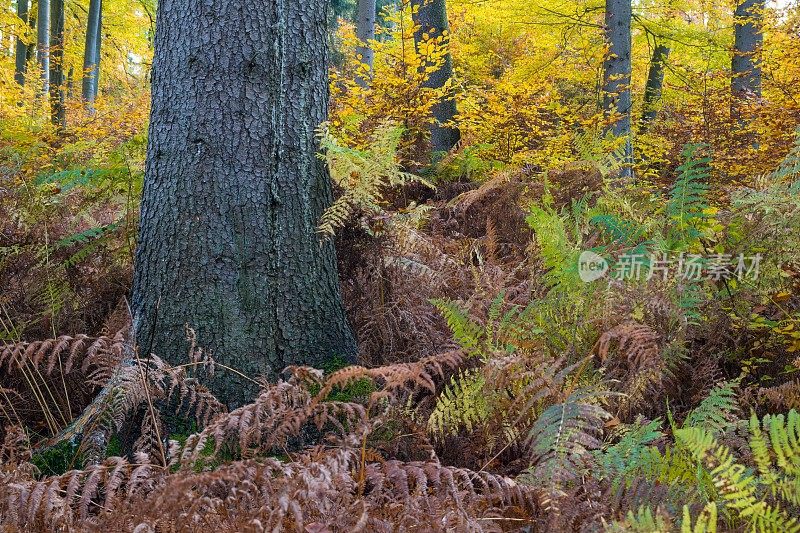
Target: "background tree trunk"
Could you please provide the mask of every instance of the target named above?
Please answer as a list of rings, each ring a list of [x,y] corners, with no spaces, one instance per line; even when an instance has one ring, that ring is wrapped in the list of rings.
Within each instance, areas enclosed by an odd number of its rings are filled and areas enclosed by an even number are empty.
[[[356,51],[361,57],[362,63],[368,66],[371,73],[374,61],[374,52],[368,42],[375,39],[376,7],[376,0],[358,0],[357,9],[357,18],[356,25],[358,38],[363,44],[357,47]],[[367,86],[369,80],[359,75],[356,81],[363,87]]]
[[[100,48],[102,11],[101,0],[90,0],[89,7],[85,44],[83,65],[84,71],[82,83],[82,98],[91,105],[96,99],[98,91],[98,84],[100,57]]]
[[[605,23],[605,37],[608,48],[608,52],[604,62],[603,103],[605,113],[614,119],[607,131],[618,137],[625,137],[625,159],[623,163],[622,175],[629,178],[632,174],[631,122],[631,19],[632,15],[631,0],[606,0]]]
[[[66,129],[65,80],[63,62],[64,54],[64,0],[51,0],[51,5],[50,82],[51,121],[60,130]]]
[[[643,111],[641,121],[641,130],[646,131],[650,124],[657,116],[657,105],[661,98],[663,86],[665,65],[670,53],[670,48],[661,44],[657,44],[653,52],[649,69],[647,81],[644,94]]]
[[[28,45],[18,37],[16,42],[15,63],[15,81],[20,85],[24,85],[27,66],[28,52]],[[29,25],[29,0],[17,0],[17,16]]]
[[[42,94],[46,94],[49,92],[50,58],[50,0],[38,0],[37,29],[37,60],[41,71],[42,81]]]
[[[334,355],[352,361],[357,350],[341,304],[334,245],[330,240],[321,242],[316,231],[320,216],[332,200],[330,180],[324,163],[315,155],[318,149],[315,130],[327,117],[326,0],[235,0],[223,3],[175,0],[163,0],[159,3],[152,80],[152,111],[132,300],[135,336],[143,353],[149,350],[173,363],[186,362],[188,350],[184,324],[196,330],[198,346],[210,351],[215,359],[254,378],[262,374],[274,378],[287,364],[320,365]],[[219,369],[207,382],[221,400],[235,406],[248,399],[254,387],[238,376]]]
[[[415,43],[418,44],[422,39],[423,33],[435,36],[445,35],[444,46],[449,48],[449,26],[445,0],[412,0],[412,5],[417,6],[418,10],[414,16],[414,23],[420,27],[415,34]],[[432,113],[436,122],[431,128],[431,145],[434,152],[445,152],[451,150],[458,142],[461,136],[458,129],[442,125],[451,122],[457,113],[456,101],[451,96],[433,106]],[[431,74],[424,86],[431,88],[442,88],[453,76],[453,68],[451,55],[448,51],[441,67]]]
[[[731,82],[732,102],[732,114],[734,118],[741,119],[741,107],[748,99],[761,97],[761,69],[757,59],[757,55],[763,45],[763,36],[761,28],[763,19],[763,13],[766,6],[765,0],[745,0],[737,5],[735,13],[735,32],[734,49],[732,61],[732,78]]]

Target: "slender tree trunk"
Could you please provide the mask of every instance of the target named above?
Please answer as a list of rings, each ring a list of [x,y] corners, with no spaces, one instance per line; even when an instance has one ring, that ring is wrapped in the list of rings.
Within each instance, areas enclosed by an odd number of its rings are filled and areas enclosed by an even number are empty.
[[[444,46],[449,48],[449,26],[445,0],[412,0],[412,4],[418,8],[413,21],[419,28],[414,37],[417,45],[421,42],[424,34],[435,36],[444,36]],[[459,130],[447,124],[452,122],[457,113],[455,98],[449,97],[433,106],[432,111],[435,122],[431,128],[431,143],[433,152],[446,152],[455,147],[460,138]],[[453,67],[451,55],[447,51],[442,65],[428,77],[424,86],[430,88],[442,88],[453,76]]]
[[[42,81],[42,93],[46,95],[49,91],[50,59],[50,0],[38,0],[37,29],[37,60],[41,71]]]
[[[233,0],[226,2],[163,0],[159,3],[152,75],[152,109],[132,300],[135,337],[143,354],[150,350],[172,363],[186,362],[188,350],[184,325],[196,331],[197,343],[218,361],[254,378],[262,374],[274,378],[287,364],[321,365],[334,354],[351,361],[357,349],[342,307],[333,242],[320,240],[316,230],[321,215],[333,198],[327,169],[319,157],[315,130],[327,117],[327,0]],[[250,382],[218,368],[214,377],[204,376],[211,389],[230,405],[242,404],[254,390]]]
[[[606,0],[605,23],[605,35],[608,51],[604,64],[603,103],[606,115],[613,119],[607,131],[618,137],[625,138],[625,160],[623,164],[622,175],[629,178],[632,174],[631,117],[631,21],[632,13],[631,0]]]
[[[363,64],[368,66],[368,69],[371,73],[374,61],[374,53],[369,42],[375,39],[376,7],[376,0],[358,0],[357,9],[357,19],[356,23],[357,33],[357,38],[363,43],[355,49],[360,56]],[[368,78],[359,75],[356,80],[361,86],[366,87],[369,82]]]
[[[64,0],[51,0],[51,25],[50,89],[51,111],[51,121],[60,130],[66,128],[65,81],[63,61],[64,57]]]
[[[763,13],[766,6],[765,0],[743,0],[737,7],[735,13],[735,34],[731,84],[732,100],[732,114],[734,118],[742,120],[741,108],[747,101],[761,96],[761,70],[757,56],[763,44],[763,35],[762,31]]]
[[[643,110],[640,126],[642,131],[646,131],[650,124],[657,117],[657,105],[661,98],[663,87],[665,65],[670,52],[670,48],[661,44],[657,44],[653,52],[648,74],[644,95]]]
[[[102,10],[101,0],[90,0],[87,25],[84,54],[84,71],[82,83],[82,98],[89,104],[90,108],[96,99],[98,91],[98,84],[100,57],[100,49]]]
[[[20,85],[24,85],[27,66],[28,50],[28,46],[22,39],[17,38],[16,46],[15,65],[15,81]],[[27,24],[29,24],[29,0],[17,0],[17,16]]]

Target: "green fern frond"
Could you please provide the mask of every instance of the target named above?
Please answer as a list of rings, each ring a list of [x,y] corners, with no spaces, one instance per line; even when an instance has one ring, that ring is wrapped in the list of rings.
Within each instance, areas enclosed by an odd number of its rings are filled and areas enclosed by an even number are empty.
[[[709,502],[697,518],[693,526],[691,516],[688,506],[684,505],[683,510],[683,519],[681,525],[681,533],[717,533],[717,508],[715,502]]]
[[[437,398],[436,405],[428,420],[428,430],[435,434],[457,434],[462,428],[470,432],[477,426],[486,421],[489,415],[489,405],[486,394],[484,393],[485,379],[477,368],[461,372],[452,378],[450,383]]]
[[[711,157],[700,155],[705,148],[703,144],[687,144],[681,155],[685,161],[678,168],[679,175],[670,193],[666,208],[666,213],[670,220],[673,246],[677,247],[695,240],[701,236],[698,226],[701,221],[706,218],[705,211],[708,207],[707,198],[708,186],[707,181],[711,174]]]
[[[693,427],[707,430],[716,436],[720,436],[734,427],[739,419],[741,409],[738,403],[738,381],[728,381],[720,384],[713,388],[705,399],[689,413],[683,423],[683,427]]]
[[[384,213],[383,195],[387,189],[415,182],[433,188],[432,184],[423,178],[402,170],[396,155],[404,129],[391,122],[386,122],[377,128],[371,137],[369,145],[364,150],[343,145],[331,132],[326,123],[321,126],[318,134],[321,150],[319,157],[327,163],[332,180],[343,190],[343,194],[323,213],[317,230],[324,236],[329,237],[334,235],[337,229],[343,227],[358,209],[374,214]]]
[[[443,315],[454,338],[461,348],[470,356],[479,357],[483,354],[483,347],[486,335],[484,327],[471,319],[466,311],[462,309],[454,302],[437,299],[430,301],[439,311]]]
[[[800,531],[800,525],[797,519],[792,517],[777,505],[771,505],[759,497],[758,479],[750,473],[746,467],[736,461],[730,450],[725,446],[718,443],[711,432],[698,428],[690,427],[674,431],[678,443],[686,448],[700,464],[704,465],[713,479],[720,497],[726,508],[734,513],[735,517],[749,524],[751,531],[759,532],[792,533]]]

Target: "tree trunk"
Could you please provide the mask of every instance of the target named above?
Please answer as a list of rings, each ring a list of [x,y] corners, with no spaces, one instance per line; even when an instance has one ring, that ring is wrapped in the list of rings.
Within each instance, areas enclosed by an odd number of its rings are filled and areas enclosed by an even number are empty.
[[[643,110],[641,121],[641,130],[646,131],[650,124],[657,116],[657,106],[662,94],[664,75],[664,68],[670,52],[670,48],[661,44],[657,44],[653,52],[648,74],[644,95]]]
[[[425,34],[433,36],[444,36],[443,46],[449,47],[449,27],[445,0],[412,0],[412,5],[419,7],[414,17],[414,22],[419,28],[415,35],[415,44],[419,44]],[[446,152],[455,147],[460,138],[459,130],[453,127],[445,125],[452,121],[457,113],[456,102],[451,96],[433,106],[432,113],[435,122],[431,128],[431,143],[433,152]],[[451,54],[447,52],[442,65],[428,77],[423,87],[431,88],[442,88],[453,76],[453,68]]]
[[[605,35],[608,53],[604,62],[603,101],[605,114],[613,120],[606,131],[617,137],[625,138],[625,153],[621,175],[628,177],[632,175],[631,119],[631,19],[632,15],[631,0],[606,0],[605,23]]]
[[[263,375],[273,378],[288,364],[321,365],[334,355],[352,361],[357,350],[341,304],[334,245],[331,240],[321,241],[316,231],[320,216],[333,199],[327,169],[319,157],[315,129],[328,117],[326,28],[327,0],[234,0],[224,3],[177,0],[163,0],[159,2],[152,77],[152,109],[132,300],[135,337],[143,354],[152,351],[172,363],[186,363],[188,348],[184,324],[196,331],[197,344],[219,361],[252,378]],[[239,405],[255,390],[249,381],[218,368],[214,377],[204,376],[207,384],[226,404]]]
[[[60,130],[66,128],[65,82],[63,61],[64,55],[64,0],[51,0],[51,5],[50,82],[51,121]]]
[[[737,5],[735,13],[735,31],[734,50],[732,62],[732,78],[731,82],[732,102],[732,114],[734,118],[742,119],[740,107],[749,100],[761,96],[761,69],[758,62],[757,55],[763,45],[763,36],[761,28],[763,19],[763,13],[766,6],[765,0],[745,0]]]
[[[37,29],[37,60],[41,71],[42,81],[42,94],[46,94],[49,92],[50,58],[50,0],[38,0]]]
[[[27,66],[28,50],[28,46],[23,40],[18,37],[16,44],[15,67],[15,80],[20,86],[24,85]],[[17,16],[28,25],[29,23],[29,0],[17,0]]]
[[[101,27],[102,11],[101,0],[90,0],[89,7],[85,44],[83,65],[84,71],[82,83],[82,98],[88,103],[90,108],[96,99],[98,91],[98,82],[100,58],[100,49]]]
[[[371,73],[374,61],[374,52],[369,44],[375,37],[376,9],[376,0],[358,0],[357,9],[357,19],[356,23],[357,33],[357,38],[363,43],[355,49],[361,58],[361,62],[368,67],[369,72]],[[365,88],[370,81],[366,77],[359,75],[356,80],[358,84]]]

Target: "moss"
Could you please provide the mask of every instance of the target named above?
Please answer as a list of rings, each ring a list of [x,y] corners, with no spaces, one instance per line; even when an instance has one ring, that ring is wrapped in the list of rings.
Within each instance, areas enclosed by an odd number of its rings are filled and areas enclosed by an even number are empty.
[[[31,461],[37,468],[41,478],[62,475],[68,471],[74,469],[81,468],[84,460],[78,455],[78,445],[68,441],[64,441],[58,445],[33,456]]]

